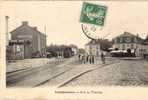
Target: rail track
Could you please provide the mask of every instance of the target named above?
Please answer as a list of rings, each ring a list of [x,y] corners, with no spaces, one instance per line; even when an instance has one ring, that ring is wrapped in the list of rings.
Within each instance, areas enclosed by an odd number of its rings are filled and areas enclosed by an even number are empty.
[[[50,63],[49,63],[43,66],[41,66],[34,68],[28,68],[17,70],[12,72],[6,73],[6,82],[7,86],[9,86],[13,85],[18,82],[34,74],[36,74],[41,71],[48,71],[50,67],[52,69],[57,66],[60,65],[60,64],[65,62],[65,60],[60,60],[62,61],[58,61],[53,63],[54,62]]]
[[[7,73],[6,76],[6,83],[7,87],[11,87],[18,86],[22,87],[22,86],[26,87],[24,86],[31,87],[36,87],[41,85],[48,80],[52,79],[71,69],[71,66],[68,65],[75,64],[75,65],[80,63],[77,63],[77,60],[75,60],[75,57],[74,57],[73,57],[69,59],[58,59],[57,61],[46,64],[46,65],[34,68],[29,68],[18,70],[11,72]]]
[[[74,64],[74,62],[70,62],[62,66],[59,65],[66,63],[64,62],[66,61],[61,61],[61,62],[54,64],[56,63],[51,63],[50,65],[48,64],[44,66],[36,67],[38,68],[33,68],[29,69],[29,68],[21,70],[16,71],[11,73],[7,73],[6,78],[7,82],[6,80],[7,86],[22,86],[23,82],[24,82],[25,85],[28,86],[34,87],[43,86],[51,81],[52,81],[60,77],[62,77],[62,75],[65,75],[74,69],[76,67],[72,67],[76,65],[82,65],[77,61],[76,60]],[[112,59],[114,60],[109,59],[110,63],[99,65],[99,67],[95,65],[93,65],[97,67],[94,67],[83,70],[79,70],[81,71],[79,72],[74,75],[68,76],[68,78],[66,80],[64,79],[59,82],[61,83],[57,83],[57,86],[55,87],[59,87],[57,88],[63,87],[67,84],[73,81],[78,78],[87,73],[95,70],[99,68],[106,67],[111,64],[114,64],[119,62],[119,60]],[[36,81],[32,82],[31,82],[31,79]],[[40,80],[37,80],[37,78],[40,78]],[[54,73],[52,72],[53,70],[55,71]],[[25,80],[26,78],[26,81],[24,81]],[[41,76],[38,76],[39,75]],[[43,77],[44,76],[46,77]],[[26,82],[26,85],[25,83]]]
[[[59,87],[57,88],[63,87],[69,83],[80,77],[85,74],[87,74],[87,73],[95,70],[99,68],[107,67],[107,66],[112,64],[119,63],[119,60],[109,60],[112,62],[105,64],[99,65],[99,66],[96,64],[93,65],[92,63],[91,67],[87,68],[84,67],[86,67],[85,64],[82,64],[83,68],[84,69],[80,68],[81,66],[81,65],[80,63],[78,68],[77,66],[66,71],[60,73],[54,77],[50,78],[47,80],[46,80],[38,85],[37,85],[34,87],[39,86],[52,86]],[[80,69],[79,71],[79,67]],[[60,80],[61,79],[63,80]]]
[[[61,83],[56,86],[59,88],[64,87],[64,86],[77,79],[83,75],[84,75],[95,70],[100,69],[98,68],[108,67],[109,65],[119,63],[121,61],[116,61],[114,62],[102,65],[99,67],[91,68],[86,70],[79,73],[74,76],[73,76]]]

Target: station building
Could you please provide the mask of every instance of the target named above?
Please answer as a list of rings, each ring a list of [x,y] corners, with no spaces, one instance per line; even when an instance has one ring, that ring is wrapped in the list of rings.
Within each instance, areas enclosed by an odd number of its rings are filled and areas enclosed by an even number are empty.
[[[113,45],[112,47],[117,50],[123,51],[127,52],[125,51],[130,50],[133,54],[134,52],[136,56],[144,56],[142,55],[146,52],[148,52],[148,36],[144,39],[143,40],[140,36],[139,38],[139,35],[135,35],[128,32],[124,32],[124,33],[112,39],[113,41]]]
[[[9,45],[8,50],[10,54],[10,56],[9,54],[10,59],[23,59],[30,58],[34,56],[38,56],[37,55],[41,57],[45,55],[46,51],[46,35],[42,33],[39,31],[38,31],[37,27],[33,27],[29,26],[28,22],[27,21],[23,21],[21,26],[18,27],[9,33],[11,33],[11,40],[9,41]]]
[[[89,55],[96,55],[96,56],[100,55],[101,51],[100,46],[100,41],[98,40],[92,40],[86,44],[85,45],[85,52]]]

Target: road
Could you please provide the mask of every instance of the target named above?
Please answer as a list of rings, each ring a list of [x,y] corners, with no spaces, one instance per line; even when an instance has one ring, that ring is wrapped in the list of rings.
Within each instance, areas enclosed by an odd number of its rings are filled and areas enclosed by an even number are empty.
[[[96,86],[103,85],[108,86],[113,85],[118,86],[143,86],[147,85],[148,81],[148,62],[143,60],[137,59],[139,60],[126,60],[114,58],[107,58],[106,60],[106,64],[102,64],[99,58],[97,59],[95,64],[91,64],[87,63],[86,64],[82,64],[78,61],[76,56],[68,59],[62,59],[59,61],[51,62],[43,66],[35,68],[24,70],[19,71],[7,74],[6,76],[7,82],[7,87],[43,87],[47,86],[60,87],[82,86]]]
[[[65,85],[65,87],[78,86],[100,86],[98,85],[105,86],[147,86],[148,84],[148,61],[140,60],[120,60],[120,62],[109,65],[105,67],[99,68],[86,74],[85,74],[82,76]]]

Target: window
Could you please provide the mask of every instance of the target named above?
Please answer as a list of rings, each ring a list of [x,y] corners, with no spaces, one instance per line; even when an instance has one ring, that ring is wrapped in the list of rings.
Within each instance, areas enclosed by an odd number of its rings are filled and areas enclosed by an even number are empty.
[[[122,45],[122,50],[125,50],[125,44]]]
[[[134,40],[135,44],[137,41],[137,37],[135,37]]]
[[[92,45],[90,45],[89,49],[91,50],[92,49]]]
[[[117,43],[117,38],[112,41],[115,43]]]
[[[136,45],[136,48],[138,48],[138,45]]]
[[[126,37],[125,40],[126,44],[127,43],[131,42],[131,38],[130,37]]]
[[[132,43],[131,45],[131,49],[134,49],[134,45]]]
[[[123,41],[122,37],[121,39],[120,37],[120,43],[124,42]]]

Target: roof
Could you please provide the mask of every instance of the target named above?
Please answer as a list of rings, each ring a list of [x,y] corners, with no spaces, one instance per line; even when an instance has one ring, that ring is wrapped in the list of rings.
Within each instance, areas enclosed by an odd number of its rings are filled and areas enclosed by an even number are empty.
[[[29,26],[27,21],[23,21],[21,26],[18,27],[10,32],[12,34],[16,32],[18,30],[24,27],[25,26],[30,29],[38,33],[39,34],[44,35],[42,36],[47,36],[36,29],[38,28],[36,27]]]
[[[124,33],[118,36],[119,37],[123,37],[132,36],[136,36],[130,33],[125,31]]]
[[[85,45],[93,45],[100,44],[100,40],[92,40]]]
[[[148,34],[146,38],[144,41],[144,42],[148,42]]]
[[[144,45],[148,45],[148,34],[146,38],[143,42]]]
[[[129,32],[125,31],[124,33],[112,39],[114,39],[122,37],[136,37],[138,42],[138,43],[142,43],[144,41],[141,37],[140,38],[138,34],[136,35],[133,34]]]

